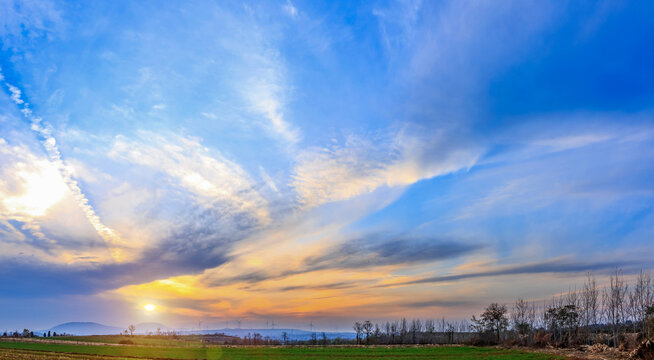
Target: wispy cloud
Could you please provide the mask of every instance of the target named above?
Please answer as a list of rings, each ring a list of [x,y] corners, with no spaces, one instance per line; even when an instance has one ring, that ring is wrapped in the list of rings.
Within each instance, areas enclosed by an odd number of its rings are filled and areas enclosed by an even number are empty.
[[[447,131],[432,131],[430,135],[422,136],[399,132],[389,136],[370,137],[348,136],[343,145],[336,145],[324,148],[314,148],[301,153],[294,171],[292,184],[299,196],[300,203],[306,207],[314,207],[328,202],[344,200],[371,192],[380,187],[407,186],[419,180],[453,172],[473,166],[481,151],[475,147],[465,147],[455,143]]]
[[[579,273],[602,270],[608,270],[617,268],[636,267],[644,265],[642,260],[627,260],[599,261],[589,262],[573,259],[558,258],[549,260],[518,265],[506,266],[494,268],[483,271],[450,275],[446,275],[422,278],[408,281],[379,285],[383,287],[403,286],[410,285],[453,282],[466,279],[488,277],[531,274],[554,273],[564,274],[567,273]],[[651,261],[649,265],[654,265]]]
[[[218,202],[238,212],[245,214],[251,214],[261,224],[267,224],[270,220],[270,215],[267,209],[267,201],[256,191],[255,183],[247,173],[236,163],[227,159],[217,151],[210,152],[197,139],[184,137],[175,135],[165,136],[148,132],[141,132],[138,140],[131,140],[123,136],[118,136],[113,143],[109,156],[118,160],[125,160],[131,163],[148,167],[168,175],[176,180],[178,184],[197,196],[198,201],[209,206],[214,202]]]
[[[319,255],[306,258],[304,262],[307,270],[330,268],[370,268],[378,266],[416,264],[452,259],[481,250],[483,246],[445,239],[437,239],[431,238],[415,239],[398,237],[378,241],[374,235],[367,238],[349,241],[334,247]]]
[[[8,0],[0,2],[0,36],[5,46],[12,47],[21,47],[41,37],[48,39],[52,39],[57,34],[63,32],[65,28],[65,23],[62,12],[55,3],[48,1],[41,1],[39,0],[26,2],[14,0]]]
[[[280,55],[275,49],[267,48],[264,47],[254,51],[262,51],[253,56],[255,60],[253,65],[254,73],[245,82],[246,86],[242,88],[244,95],[251,105],[254,111],[264,116],[268,122],[268,127],[272,133],[293,145],[301,140],[301,134],[299,130],[288,122],[285,117],[284,108],[288,97],[289,91],[285,74],[285,70]]]
[[[19,107],[25,118],[30,124],[31,129],[39,136],[51,162],[55,165],[67,186],[88,220],[105,242],[110,250],[115,261],[124,261],[129,256],[124,250],[128,244],[113,230],[103,223],[92,206],[75,179],[70,169],[64,162],[52,132],[51,126],[39,117],[34,115],[29,104],[22,99],[22,94],[21,90],[7,82],[4,82],[11,94],[11,97],[15,104]],[[4,80],[4,76],[0,68],[0,80]]]
[[[292,17],[296,17],[298,14],[298,10],[293,3],[289,0],[287,0],[286,4],[283,7],[284,11],[290,16]]]

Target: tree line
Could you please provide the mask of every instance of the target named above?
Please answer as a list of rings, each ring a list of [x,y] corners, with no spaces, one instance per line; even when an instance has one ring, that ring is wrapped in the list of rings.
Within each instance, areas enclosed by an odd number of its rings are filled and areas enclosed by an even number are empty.
[[[617,270],[609,276],[606,286],[601,288],[592,274],[588,274],[581,289],[571,289],[544,302],[517,299],[512,305],[491,303],[480,316],[472,316],[470,321],[449,322],[444,319],[438,320],[404,319],[379,324],[368,321],[354,322],[353,329],[356,334],[355,344],[438,344],[471,343],[479,345],[505,343],[533,346],[552,345],[562,347],[601,343],[615,347],[627,347],[630,339],[632,343],[654,336],[654,283],[649,273],[641,271],[630,285],[625,279],[622,270]]]
[[[48,331],[39,336],[39,335],[34,334],[34,332],[29,330],[30,329],[25,329],[21,332],[17,331],[17,330],[13,332],[8,332],[6,331],[0,336],[5,337],[23,338],[46,337],[67,336],[67,334],[63,333],[57,334],[57,332],[54,332]]]

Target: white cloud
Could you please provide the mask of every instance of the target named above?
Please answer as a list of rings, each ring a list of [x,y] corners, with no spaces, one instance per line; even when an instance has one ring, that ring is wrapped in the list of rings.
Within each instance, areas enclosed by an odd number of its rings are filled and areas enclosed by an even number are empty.
[[[298,10],[290,0],[287,0],[287,2],[283,7],[284,11],[290,16],[292,17],[296,17],[298,14]]]
[[[333,201],[345,200],[359,195],[371,192],[382,186],[392,187],[409,185],[417,181],[471,167],[476,161],[480,152],[476,147],[465,148],[451,145],[445,133],[435,133],[428,137],[409,135],[404,131],[390,137],[366,138],[350,136],[341,147],[337,145],[325,148],[315,148],[301,153],[298,159],[298,165],[294,168],[293,186],[298,194],[301,204],[307,207],[312,207]]]
[[[3,40],[5,46],[19,47],[26,44],[33,38],[45,36],[50,39],[63,31],[65,26],[61,14],[60,10],[56,8],[56,3],[49,1],[31,1],[5,0],[0,2],[0,39]]]
[[[110,260],[111,258],[107,248],[86,218],[69,188],[58,167],[46,157],[35,154],[25,145],[9,145],[5,140],[0,138],[0,239],[0,253],[11,256],[26,254],[34,255],[43,260],[66,263],[86,260],[79,258],[90,256],[97,260],[101,259]]]
[[[17,146],[9,146],[4,139],[0,139],[0,152],[2,180],[0,180],[0,195],[3,217],[10,217],[19,218],[23,216],[30,217],[39,217],[45,215],[49,209],[61,200],[67,192],[67,188],[56,167],[45,159],[40,159],[31,154],[26,148]]]
[[[262,178],[268,187],[277,193],[279,193],[279,190],[277,186],[274,181],[267,172],[262,166],[259,166],[260,173]]]
[[[135,164],[146,166],[166,174],[176,180],[178,184],[197,196],[198,201],[210,205],[215,201],[228,205],[237,211],[249,213],[255,216],[261,224],[267,224],[270,219],[266,201],[254,188],[255,183],[247,173],[237,164],[227,159],[221,154],[216,152],[210,153],[198,140],[175,135],[165,136],[141,131],[139,141],[129,140],[123,136],[118,136],[113,143],[109,156],[115,159],[123,159]]]
[[[285,118],[284,108],[288,91],[285,78],[285,70],[280,56],[278,52],[271,49],[262,48],[254,57],[256,60],[252,65],[250,72],[254,73],[247,82],[242,91],[244,95],[251,105],[253,110],[264,116],[268,121],[267,127],[275,134],[291,144],[297,143],[301,137],[300,131],[289,123]]]
[[[52,130],[49,124],[33,114],[29,104],[22,99],[21,94],[21,90],[5,81],[5,84],[11,93],[11,98],[23,114],[26,120],[30,122],[30,128],[39,135],[42,140],[41,142],[45,149],[50,161],[58,170],[61,177],[89,222],[96,230],[98,234],[106,243],[116,261],[124,261],[128,259],[125,250],[127,243],[115,232],[103,223],[85,195],[77,182],[74,178],[70,167],[66,166],[63,160],[55,139],[52,134]]]
[[[577,135],[566,135],[557,137],[535,140],[532,145],[549,147],[556,151],[560,151],[565,150],[587,146],[592,144],[606,141],[612,139],[613,136],[606,134],[581,134]]]

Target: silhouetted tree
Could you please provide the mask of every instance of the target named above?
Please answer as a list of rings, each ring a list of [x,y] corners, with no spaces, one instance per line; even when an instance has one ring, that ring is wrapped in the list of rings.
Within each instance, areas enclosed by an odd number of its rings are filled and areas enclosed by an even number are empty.
[[[370,336],[373,327],[371,322],[367,320],[361,325],[362,327],[362,331],[365,333],[366,337],[366,343],[369,344],[370,342]]]
[[[532,316],[533,307],[528,304],[525,300],[519,298],[514,304],[511,313],[511,320],[513,329],[522,335],[528,334],[530,332],[533,325]]]
[[[506,316],[507,310],[506,306],[495,303],[491,303],[481,315],[478,320],[474,315],[472,318],[473,326],[480,332],[485,332],[494,333],[498,342],[501,340],[501,333],[507,329],[509,322]]]
[[[625,320],[625,305],[626,295],[628,291],[628,287],[623,278],[622,271],[618,269],[609,279],[609,286],[604,293],[604,304],[607,321],[611,327],[613,338],[613,343],[614,347],[618,347],[618,341],[620,330],[620,326]]]
[[[360,343],[360,336],[362,333],[362,324],[359,322],[355,322],[355,325],[354,323],[353,328],[356,334],[356,344],[359,345]]]

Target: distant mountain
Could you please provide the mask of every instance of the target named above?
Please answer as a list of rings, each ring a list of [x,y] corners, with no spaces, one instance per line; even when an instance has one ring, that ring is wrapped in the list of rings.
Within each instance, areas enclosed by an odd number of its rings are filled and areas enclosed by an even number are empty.
[[[287,335],[288,340],[310,340],[314,332],[317,338],[322,338],[322,331],[311,331],[296,329],[245,329],[223,328],[224,329],[202,330],[190,330],[178,331],[178,333],[187,335],[192,334],[212,334],[216,333],[239,337],[243,338],[257,333],[261,336],[276,340],[281,340],[285,331]],[[93,322],[70,322],[55,326],[49,330],[61,334],[63,333],[73,335],[110,335],[122,333],[126,328],[105,325]],[[160,323],[153,322],[149,323],[142,323],[135,325],[136,330],[135,334],[146,334],[150,332],[156,333],[159,328],[162,332],[174,329]],[[355,333],[351,332],[325,332],[325,336],[330,339],[338,338],[347,339],[355,339]]]
[[[317,338],[321,338],[323,331],[311,331],[296,329],[244,329],[222,328],[224,329],[204,330],[198,330],[182,331],[181,334],[208,334],[221,333],[227,335],[241,337],[251,336],[255,333],[259,334],[263,337],[268,337],[275,340],[281,340],[284,332],[286,332],[288,340],[310,340],[314,332]],[[357,336],[352,332],[325,332],[325,336],[329,339],[341,338],[344,339],[353,339]]]
[[[60,324],[48,330],[60,334],[64,333],[74,335],[106,335],[117,334],[121,333],[124,329],[119,327],[109,326],[93,322],[67,322],[69,323]]]

